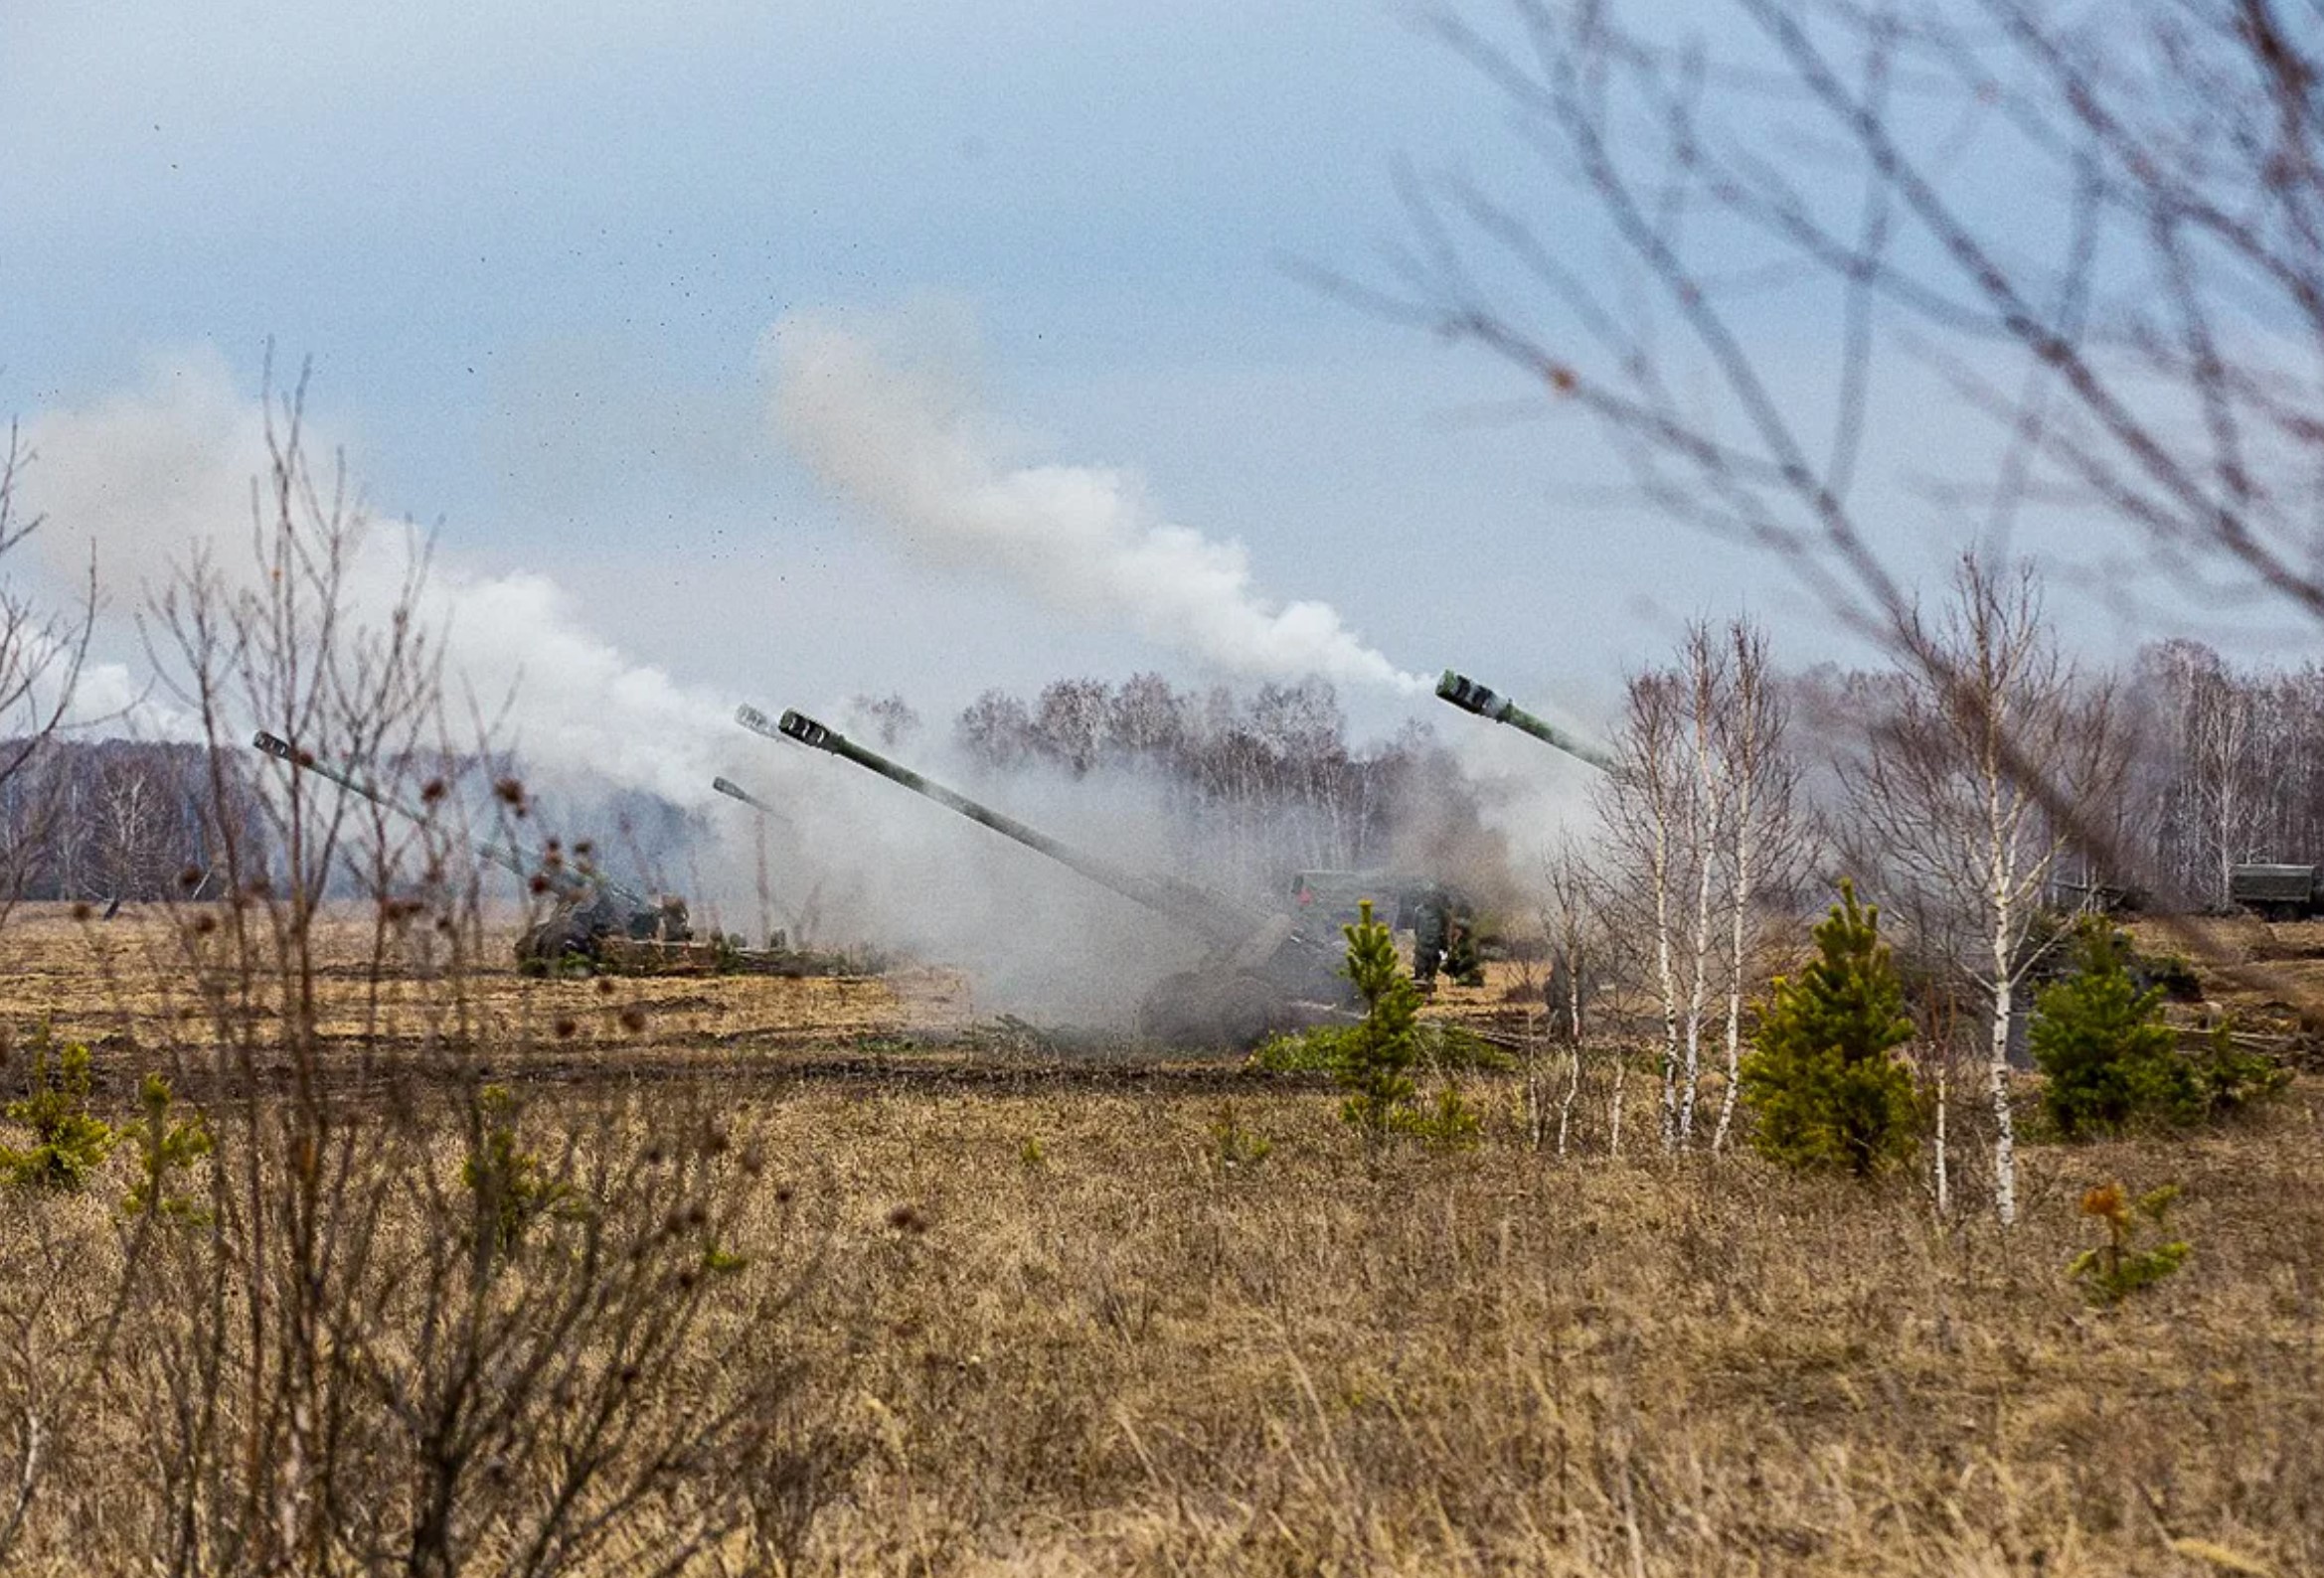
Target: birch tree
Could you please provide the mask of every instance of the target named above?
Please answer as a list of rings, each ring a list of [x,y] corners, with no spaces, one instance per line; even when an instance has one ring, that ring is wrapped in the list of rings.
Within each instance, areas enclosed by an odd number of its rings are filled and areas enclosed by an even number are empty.
[[[1728,963],[1723,1071],[1726,1079],[1711,1147],[1716,1155],[1729,1144],[1739,1094],[1744,998],[1754,985],[1752,964],[1760,904],[1795,881],[1804,846],[1795,806],[1800,771],[1785,745],[1789,711],[1773,676],[1765,631],[1741,619],[1727,629],[1730,690],[1720,713],[1719,746],[1729,802]]]
[[[2043,951],[2033,932],[2052,868],[2070,841],[2063,825],[2043,814],[2038,793],[2015,763],[2028,758],[2083,795],[2113,792],[2099,781],[2107,761],[2108,700],[2102,687],[2081,688],[2044,623],[2039,584],[2030,566],[1997,570],[1966,554],[1955,572],[1951,597],[1933,619],[1913,611],[1911,637],[1930,660],[1902,674],[1892,713],[1875,721],[1870,748],[1850,776],[1851,797],[1866,848],[1884,852],[1884,883],[1910,891],[1906,908],[1959,915],[1974,942],[1947,961],[1976,984],[1987,1005],[1986,1085],[1995,1123],[1995,1209],[2004,1225],[2017,1219],[2015,1134],[2008,1051],[2020,985]]]
[[[1602,783],[1597,804],[1617,862],[1621,918],[1647,971],[1661,1019],[1659,1129],[1666,1148],[1677,1145],[1678,1082],[1682,1061],[1682,994],[1677,933],[1687,878],[1694,866],[1689,845],[1691,788],[1686,769],[1686,698],[1683,680],[1669,672],[1635,676],[1626,687],[1624,719],[1614,739],[1614,765]]]
[[[1729,829],[1730,774],[1718,742],[1726,731],[1731,679],[1725,651],[1705,625],[1691,627],[1683,649],[1689,710],[1690,771],[1685,793],[1687,852],[1693,867],[1693,912],[1688,935],[1684,1066],[1677,1088],[1666,1102],[1672,1124],[1665,1141],[1675,1150],[1691,1143],[1701,1078],[1702,1042],[1711,980],[1716,972],[1715,888],[1721,876],[1722,846]]]
[[[1784,744],[1787,711],[1777,691],[1765,634],[1746,620],[1690,627],[1674,667],[1634,679],[1616,745],[1616,766],[1601,790],[1600,811],[1621,876],[1609,886],[1648,972],[1662,1021],[1660,1133],[1668,1150],[1697,1143],[1703,1082],[1715,1049],[1725,1081],[1710,1143],[1718,1152],[1731,1138],[1742,1049],[1743,1001],[1754,985],[1754,945],[1766,899],[1792,887],[1801,847],[1792,810],[1798,774]]]
[[[1585,848],[1570,835],[1563,837],[1544,860],[1542,927],[1549,946],[1550,966],[1546,1000],[1548,1039],[1567,1045],[1567,1086],[1559,1103],[1555,1152],[1562,1157],[1568,1152],[1573,1111],[1580,1090],[1582,1045],[1588,1028],[1587,1005],[1600,964],[1603,894]],[[1618,1153],[1623,1090],[1618,1058],[1609,1103],[1609,1146]]]

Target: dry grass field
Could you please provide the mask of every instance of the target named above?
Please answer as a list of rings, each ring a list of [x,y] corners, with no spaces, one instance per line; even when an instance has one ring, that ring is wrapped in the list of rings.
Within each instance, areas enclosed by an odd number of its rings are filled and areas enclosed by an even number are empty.
[[[1524,1144],[1514,1077],[1472,1084],[1487,1125],[1474,1150],[1368,1152],[1338,1121],[1330,1089],[1242,1073],[1114,1065],[1088,1079],[981,1036],[915,1042],[969,1017],[959,984],[766,981],[532,982],[486,970],[474,988],[489,1023],[535,1049],[511,1057],[527,1143],[548,1149],[612,1110],[633,1127],[680,1108],[720,1117],[722,1228],[744,1260],[701,1317],[716,1361],[679,1375],[661,1405],[724,1395],[780,1373],[782,1461],[697,1465],[709,1477],[761,1475],[760,1538],[712,1541],[682,1570],[877,1573],[2284,1573],[2324,1571],[2324,1086],[2305,1078],[2261,1120],[2218,1137],[2029,1150],[2023,1225],[2008,1235],[1975,1216],[1940,1228],[1909,1179],[1868,1188],[1782,1176],[1754,1161],[1652,1158],[1647,1084],[1634,1085],[1630,1157],[1601,1155],[1612,1053],[1593,1052],[1569,1160]],[[159,1396],[179,1312],[163,1297],[136,1303],[85,1409],[55,1433],[16,1561],[34,1573],[155,1571]],[[82,1195],[0,1190],[0,1236],[15,1277],[0,1299],[0,1407],[51,1391],[131,1251],[115,1208],[131,1164],[121,1151]],[[101,1105],[126,1111],[118,1069],[183,1028],[151,936],[40,915],[0,933],[0,1019],[21,1036],[39,1016],[96,1043]],[[2090,1307],[2063,1269],[2094,1237],[2076,1199],[2107,1178],[2184,1186],[2175,1222],[2195,1249],[2181,1274],[2110,1311]],[[687,1498],[648,1502],[583,1568],[647,1572],[679,1545]],[[360,974],[331,978],[334,1034],[361,1030]],[[456,1571],[521,1571],[494,1523]],[[397,1470],[372,1499],[391,1508],[412,1492]],[[461,1152],[448,1141],[421,1165],[454,1176]],[[633,1059],[667,1076],[642,1087],[623,1074]],[[408,1570],[392,1553],[342,1570]]]
[[[897,1038],[924,1039],[964,1029],[976,1012],[972,991],[958,972],[931,968],[907,969],[885,977],[677,976],[610,980],[528,978],[517,971],[503,941],[460,970],[458,994],[475,1039],[493,1049],[507,1078],[575,1076],[610,1059],[631,1071],[724,1063],[782,1063],[790,1055]],[[198,992],[183,927],[161,906],[131,907],[109,922],[77,916],[69,905],[24,905],[0,933],[0,1023],[20,1029],[48,1022],[59,1035],[119,1052],[114,1071],[148,1061],[163,1048],[190,1049],[216,1038]],[[313,962],[318,1033],[327,1047],[353,1048],[368,1038],[412,1033],[447,996],[444,983],[371,965],[378,939],[360,905],[319,926]]]

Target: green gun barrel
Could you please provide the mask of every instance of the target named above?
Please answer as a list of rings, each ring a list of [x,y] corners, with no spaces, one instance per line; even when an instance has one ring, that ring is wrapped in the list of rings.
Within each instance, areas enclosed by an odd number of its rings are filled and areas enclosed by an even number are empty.
[[[641,909],[655,907],[635,892],[606,878],[583,875],[573,870],[529,864],[518,852],[497,845],[479,842],[473,846],[478,856],[528,881],[538,874],[564,898],[581,898],[598,889]],[[428,820],[410,807],[398,802],[375,783],[324,762],[263,729],[256,732],[251,743],[264,753],[304,771],[312,772],[417,824]]]
[[[1611,772],[1613,760],[1604,752],[1578,740],[1483,685],[1448,669],[1443,672],[1434,692],[1441,699],[1462,710],[1521,730],[1600,770]]]
[[[1129,871],[1058,840],[930,780],[859,744],[803,713],[786,710],[777,722],[752,706],[740,707],[736,719],[746,728],[770,738],[785,739],[839,756],[940,804],[1079,872],[1085,877],[1137,903],[1192,926],[1216,943],[1235,943],[1246,938],[1263,919],[1237,901],[1184,882]]]

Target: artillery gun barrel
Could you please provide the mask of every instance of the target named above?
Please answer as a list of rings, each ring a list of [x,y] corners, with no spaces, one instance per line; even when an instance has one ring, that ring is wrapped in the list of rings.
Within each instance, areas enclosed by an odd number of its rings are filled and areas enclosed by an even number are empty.
[[[1485,686],[1451,670],[1444,671],[1434,691],[1439,698],[1464,710],[1519,729],[1602,771],[1613,771],[1613,761],[1606,753],[1580,741]]]
[[[601,887],[626,903],[652,909],[649,902],[622,885],[606,879],[547,866],[536,868],[514,850],[478,841],[472,846],[478,856],[528,881],[537,873],[565,898],[584,897],[593,887]],[[301,770],[312,772],[422,826],[428,819],[390,796],[377,784],[323,762],[263,729],[256,732],[251,743],[258,749]]]
[[[1263,919],[1241,903],[1190,884],[1131,872],[1041,833],[1023,823],[957,793],[884,757],[796,710],[786,710],[776,722],[756,708],[746,705],[738,710],[737,718],[745,727],[770,738],[782,738],[839,756],[906,787],[1054,860],[1128,899],[1194,927],[1217,943],[1233,944],[1245,940]]]

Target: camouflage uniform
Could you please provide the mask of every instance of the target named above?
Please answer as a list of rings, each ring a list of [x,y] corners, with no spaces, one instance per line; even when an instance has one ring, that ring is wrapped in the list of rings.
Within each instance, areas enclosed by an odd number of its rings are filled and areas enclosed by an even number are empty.
[[[1430,888],[1414,893],[1409,901],[1411,910],[1414,941],[1412,976],[1415,983],[1425,988],[1433,986],[1440,967],[1446,960],[1452,929],[1449,904],[1441,890]]]
[[[1448,934],[1444,949],[1443,968],[1456,984],[1467,986],[1480,986],[1483,982],[1482,962],[1477,950],[1470,917],[1465,912],[1448,916],[1446,924]]]

